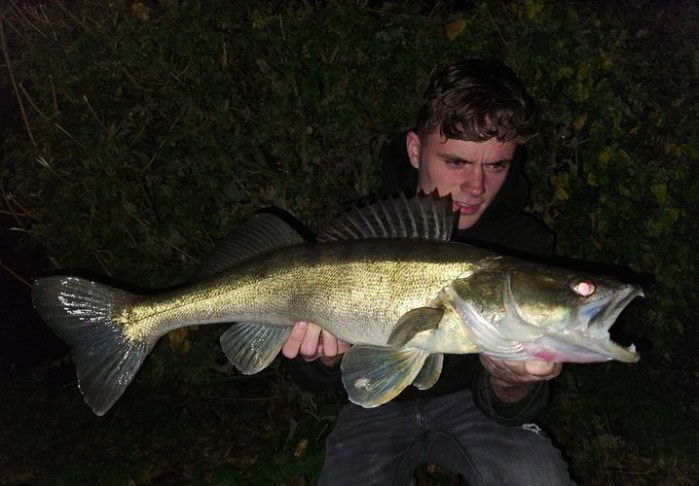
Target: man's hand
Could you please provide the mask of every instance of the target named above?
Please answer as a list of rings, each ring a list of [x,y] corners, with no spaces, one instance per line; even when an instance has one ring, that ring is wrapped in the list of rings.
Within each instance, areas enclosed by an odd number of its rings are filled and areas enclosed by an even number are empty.
[[[510,403],[520,400],[525,397],[531,388],[532,384],[538,381],[549,380],[559,375],[563,364],[537,360],[521,361],[507,361],[497,359],[481,354],[480,359],[490,378],[490,383],[493,391],[500,401]]]
[[[300,321],[295,323],[288,338],[282,348],[282,354],[286,357],[292,359],[300,354],[306,361],[312,361],[318,359],[326,366],[331,367],[335,365],[341,360],[342,356],[349,348],[349,344],[337,338],[317,325],[311,322]]]

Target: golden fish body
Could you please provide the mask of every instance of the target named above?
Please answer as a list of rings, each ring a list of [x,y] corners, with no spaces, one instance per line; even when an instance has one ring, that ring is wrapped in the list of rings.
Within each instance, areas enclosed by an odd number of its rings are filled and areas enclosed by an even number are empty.
[[[449,283],[472,271],[476,262],[492,254],[468,245],[417,240],[363,240],[359,241],[297,245],[255,258],[232,270],[170,293],[135,300],[119,320],[123,323],[125,333],[134,341],[149,340],[175,329],[197,324],[228,322],[245,322],[278,326],[290,326],[299,321],[313,321],[347,343],[385,345],[398,320],[412,309],[434,306],[445,306],[448,322],[455,325],[441,331],[454,334],[427,350],[434,352],[460,353],[473,351],[474,346],[468,339],[466,330],[450,302]]]

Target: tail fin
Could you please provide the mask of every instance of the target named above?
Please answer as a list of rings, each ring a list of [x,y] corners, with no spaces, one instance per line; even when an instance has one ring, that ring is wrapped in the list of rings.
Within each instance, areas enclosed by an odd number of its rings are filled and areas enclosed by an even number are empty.
[[[56,276],[38,279],[32,289],[32,299],[35,308],[54,332],[70,346],[73,360],[76,366],[79,386],[85,400],[99,417],[104,415],[124,392],[154,345],[155,341],[137,342],[125,335],[123,324],[114,320],[134,298],[132,294],[81,278],[64,276]]]

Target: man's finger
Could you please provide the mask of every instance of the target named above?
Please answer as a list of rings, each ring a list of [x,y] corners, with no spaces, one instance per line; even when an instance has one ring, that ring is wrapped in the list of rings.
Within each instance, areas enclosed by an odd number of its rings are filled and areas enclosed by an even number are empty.
[[[299,352],[305,359],[310,360],[316,359],[318,356],[320,335],[322,330],[319,326],[313,323],[308,323],[307,330],[300,347]]]
[[[349,350],[350,346],[350,345],[345,342],[341,339],[337,339],[337,354],[344,354]]]
[[[303,321],[295,323],[289,335],[282,348],[282,354],[289,359],[293,359],[298,355],[301,344],[306,334],[308,326],[308,323]]]
[[[349,349],[351,345],[339,339],[337,340],[338,344],[338,354],[342,354],[346,353]]]
[[[322,338],[322,355],[325,357],[335,357],[338,353],[338,339],[327,331],[323,329],[321,334]]]

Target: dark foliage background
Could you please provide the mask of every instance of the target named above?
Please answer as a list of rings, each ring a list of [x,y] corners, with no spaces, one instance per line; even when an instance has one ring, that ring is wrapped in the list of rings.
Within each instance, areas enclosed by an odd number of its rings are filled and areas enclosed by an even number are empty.
[[[245,216],[265,205],[285,208],[317,230],[349,200],[375,192],[379,183],[379,153],[390,137],[411,126],[425,84],[435,64],[457,57],[499,57],[524,79],[542,109],[541,134],[527,145],[533,197],[530,209],[556,230],[558,254],[603,265],[619,275],[645,282],[646,299],[632,304],[615,327],[618,341],[638,343],[643,357],[639,365],[606,364],[566,367],[545,423],[565,449],[577,479],[586,484],[696,484],[698,344],[696,325],[699,185],[697,130],[697,6],[691,1],[621,1],[361,2],[185,1],[10,3],[2,7],[3,102],[14,106],[15,120],[5,117],[0,185],[4,214],[25,237],[22,244],[46,256],[37,272],[78,271],[152,290],[186,281],[213,244]],[[9,417],[31,392],[30,411],[56,406],[66,421],[81,421],[74,440],[95,442],[69,457],[91,463],[73,470],[37,445],[39,437],[60,449],[61,438],[48,433],[57,423],[21,416],[0,435],[22,453],[10,454],[0,473],[14,482],[109,477],[146,484],[175,478],[206,482],[272,484],[313,478],[322,453],[322,437],[331,422],[337,398],[301,395],[287,382],[282,364],[255,382],[221,374],[216,338],[221,328],[175,334],[159,346],[107,424],[86,413],[74,387],[46,390],[47,371],[67,364],[53,360],[31,371],[34,380],[9,383],[14,402],[4,404]],[[162,442],[191,440],[207,452],[179,455],[133,432],[145,426]],[[274,464],[281,476],[269,479],[262,464]],[[164,413],[135,411],[143,400]],[[240,433],[254,438],[230,453]],[[123,452],[129,442],[143,453]]]

